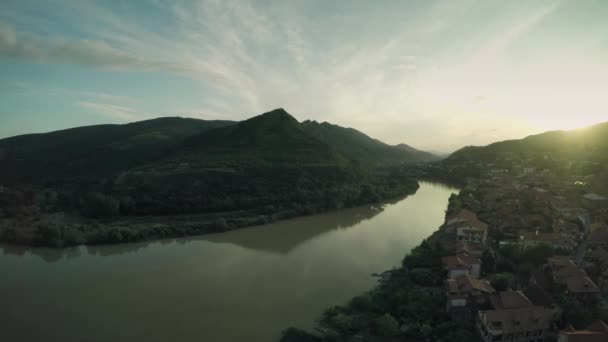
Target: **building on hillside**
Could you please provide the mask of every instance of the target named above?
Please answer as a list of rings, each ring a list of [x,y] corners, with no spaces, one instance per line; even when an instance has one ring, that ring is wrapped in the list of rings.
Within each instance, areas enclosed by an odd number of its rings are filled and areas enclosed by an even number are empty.
[[[603,321],[597,320],[583,330],[576,330],[571,326],[564,330],[559,332],[558,342],[608,342],[608,325]]]
[[[464,275],[453,279],[447,279],[445,283],[447,299],[446,311],[451,312],[453,317],[464,318],[470,318],[470,314],[483,305],[489,303],[489,296],[495,293],[494,289],[486,279],[476,279],[469,275]]]
[[[590,232],[586,239],[589,246],[592,247],[599,246],[603,246],[608,247],[608,226],[603,223],[595,223],[590,225]]]
[[[508,290],[497,293],[490,297],[490,301],[492,308],[499,310],[506,309],[513,309],[529,307],[534,306],[531,300],[521,291]]]
[[[565,289],[566,293],[582,301],[596,301],[600,294],[600,288],[596,285],[594,281],[590,279],[585,271],[577,265],[568,257],[559,256],[559,257],[550,257],[542,271],[536,272],[532,275],[531,283],[539,286],[545,290],[550,291],[561,288]]]
[[[509,294],[496,296],[498,308],[491,310],[482,310],[478,312],[476,323],[477,329],[483,341],[487,342],[504,341],[533,342],[544,341],[547,336],[552,325],[553,317],[553,313],[548,309],[538,306],[533,305],[530,300],[521,293],[509,290]]]
[[[608,206],[608,197],[603,196],[593,193],[589,193],[587,194],[582,196],[583,198],[583,203],[585,207],[592,209],[596,209]]]
[[[463,209],[457,213],[447,217],[445,224],[448,225],[452,225],[458,223],[462,223],[470,221],[475,220],[477,219],[477,215],[473,212],[467,209]]]
[[[455,279],[461,276],[465,275],[469,275],[475,278],[478,278],[480,274],[481,262],[479,258],[469,254],[465,252],[451,256],[443,257],[442,260],[442,264],[444,268],[448,273],[448,278]]]
[[[566,285],[567,293],[571,295],[584,302],[590,302],[598,300],[600,295],[600,290],[598,286],[588,276],[578,275],[577,276],[571,277],[566,280]]]
[[[523,293],[534,306],[542,307],[551,311],[553,315],[554,320],[558,320],[561,316],[562,310],[554,299],[552,295],[537,285],[532,284],[522,291]]]
[[[456,229],[457,240],[466,242],[474,244],[485,245],[487,241],[488,228],[488,224],[485,223],[477,219],[457,224]]]
[[[452,240],[446,240],[440,242],[442,249],[449,253],[453,255],[464,253],[479,257],[482,255],[483,251],[482,249],[478,248],[478,246],[472,245],[464,241]]]

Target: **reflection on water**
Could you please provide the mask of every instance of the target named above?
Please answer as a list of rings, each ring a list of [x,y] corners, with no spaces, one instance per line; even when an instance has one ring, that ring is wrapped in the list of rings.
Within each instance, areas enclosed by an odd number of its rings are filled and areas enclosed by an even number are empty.
[[[363,207],[290,220],[226,233],[189,238],[121,245],[79,247],[61,250],[51,249],[27,249],[11,246],[1,246],[0,267],[3,276],[0,282],[0,298],[4,307],[0,312],[1,331],[12,340],[153,341],[267,341],[275,339],[282,328],[293,325],[308,329],[324,308],[345,302],[351,297],[373,286],[374,280],[369,275],[398,265],[403,255],[439,226],[450,194],[457,190],[423,182],[416,195],[383,207]]]

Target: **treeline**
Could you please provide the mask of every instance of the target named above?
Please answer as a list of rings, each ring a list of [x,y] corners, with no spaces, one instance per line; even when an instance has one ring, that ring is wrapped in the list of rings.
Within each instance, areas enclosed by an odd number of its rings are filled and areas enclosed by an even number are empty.
[[[0,240],[19,243],[55,246],[126,242],[157,238],[174,237],[225,231],[242,227],[269,223],[277,220],[377,202],[407,195],[417,191],[418,183],[394,169],[371,172],[356,168],[311,167],[307,168],[259,168],[248,170],[216,171],[169,173],[148,173],[125,175],[115,180],[96,183],[49,187],[27,187],[4,189],[0,196]],[[156,219],[146,222],[148,216]]]

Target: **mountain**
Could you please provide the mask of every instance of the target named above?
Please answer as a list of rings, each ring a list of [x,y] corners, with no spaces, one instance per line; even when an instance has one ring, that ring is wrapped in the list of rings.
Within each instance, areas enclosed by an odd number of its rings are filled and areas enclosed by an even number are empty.
[[[392,146],[370,137],[361,132],[351,128],[346,128],[325,122],[321,123],[309,120],[302,123],[303,129],[311,135],[333,147],[338,152],[349,158],[363,163],[378,164],[391,164],[407,162],[411,163],[418,162],[429,161],[435,159],[432,155],[412,148],[407,149],[401,146],[408,146],[404,144],[396,146]]]
[[[536,135],[529,136],[523,139],[505,141],[494,143],[484,147],[470,146],[460,149],[448,157],[447,162],[455,162],[465,160],[493,160],[497,154],[510,153],[519,157],[523,158],[540,154],[549,154],[554,159],[577,160],[599,162],[608,162],[608,122],[570,131],[552,131]]]
[[[332,146],[311,136],[298,121],[283,109],[276,109],[233,125],[212,130],[196,135],[184,143],[184,160],[196,156],[194,159],[202,159],[208,162],[218,161],[244,164],[266,163],[295,165],[300,164],[341,164],[347,160],[334,150]]]
[[[224,231],[239,227],[264,223],[284,218],[361,205],[400,197],[417,190],[417,182],[398,169],[384,166],[418,158],[418,151],[404,151],[371,138],[357,131],[333,125],[308,122],[301,123],[282,109],[277,109],[240,122],[169,118],[163,118],[122,125],[103,125],[83,127],[48,133],[19,136],[0,140],[0,240],[60,246],[68,244],[117,242]],[[375,166],[383,166],[378,173]]]
[[[432,161],[440,159],[440,156],[437,155],[433,153],[419,150],[408,145],[403,143],[399,144],[394,146],[394,147],[409,154],[411,158],[417,160],[421,162]]]
[[[23,135],[0,140],[0,165],[6,165],[0,169],[0,175],[5,180],[10,179],[27,182],[32,181],[40,182],[46,179],[104,175],[124,170],[137,165],[154,160],[164,155],[186,141],[190,137],[215,128],[235,125],[232,121],[215,120],[211,121],[176,117],[166,117],[121,125],[106,124],[74,128],[47,133]]]

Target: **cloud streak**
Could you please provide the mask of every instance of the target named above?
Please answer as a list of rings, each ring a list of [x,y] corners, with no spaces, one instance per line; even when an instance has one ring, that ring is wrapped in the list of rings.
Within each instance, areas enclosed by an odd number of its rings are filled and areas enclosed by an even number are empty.
[[[83,101],[76,104],[83,108],[91,110],[99,114],[112,119],[117,119],[123,121],[133,121],[140,120],[145,117],[135,109],[129,107],[116,105],[115,104],[99,102],[91,102]]]
[[[39,63],[48,63],[67,64],[111,70],[157,70],[180,71],[180,67],[170,63],[146,59],[116,48],[101,40],[83,39],[76,40],[63,37],[44,37],[28,33],[18,34],[13,27],[0,22],[0,58],[34,62]]]

